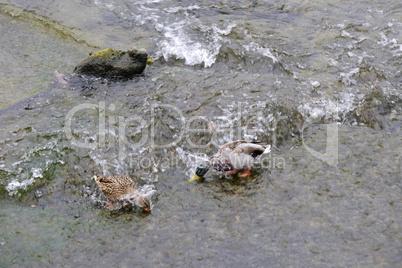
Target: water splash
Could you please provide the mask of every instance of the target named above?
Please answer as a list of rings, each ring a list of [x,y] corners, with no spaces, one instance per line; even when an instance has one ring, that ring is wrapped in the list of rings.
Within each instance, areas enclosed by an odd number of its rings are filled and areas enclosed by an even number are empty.
[[[377,42],[384,47],[388,47],[392,52],[394,57],[402,57],[402,44],[398,43],[398,42],[395,38],[389,39],[386,35],[385,33],[381,32],[380,33],[381,40]],[[391,26],[393,26],[392,23]]]
[[[190,65],[204,64],[205,67],[210,67],[216,60],[223,42],[224,42],[224,36],[229,34],[232,28],[236,26],[232,23],[221,30],[217,25],[207,26],[198,21],[190,21],[187,19],[174,23],[169,26],[158,26],[157,29],[163,34],[164,38],[158,43],[159,49],[157,56],[162,57],[167,60],[172,57],[185,60],[185,64]],[[191,36],[198,36],[196,39]]]
[[[140,192],[141,192],[147,197],[151,200],[151,199],[156,192],[157,192],[154,185],[152,184],[146,184],[142,186],[139,186],[138,188]]]
[[[251,43],[244,45],[243,46],[246,51],[247,52],[251,52],[256,53],[265,57],[272,59],[273,63],[275,63],[279,62],[278,58],[275,56],[274,55],[269,48],[264,47],[254,42],[251,42]]]
[[[51,177],[57,167],[66,164],[62,159],[64,155],[63,148],[58,142],[59,140],[55,137],[53,137],[48,140],[45,140],[46,144],[36,144],[31,148],[20,148],[20,141],[16,142],[10,139],[8,142],[13,144],[0,161],[0,166],[4,172],[8,174],[5,184],[5,188],[10,196],[19,196],[24,192],[28,190],[30,186],[45,178]],[[16,135],[14,138],[18,140],[20,138]],[[34,135],[38,135],[36,131]],[[26,141],[22,138],[22,142]]]
[[[207,154],[201,153],[194,153],[187,151],[180,147],[176,147],[176,151],[179,158],[184,164],[187,168],[186,169],[186,176],[188,177],[192,176],[195,172],[196,166],[200,163],[204,163],[210,160]]]
[[[341,81],[346,85],[348,86],[356,84],[356,80],[352,78],[354,77],[353,76],[359,73],[360,69],[361,68],[353,68],[350,72],[346,73],[342,72],[340,74]]]
[[[31,172],[30,178],[22,181],[20,182],[16,179],[14,179],[10,182],[8,184],[5,188],[9,193],[10,196],[18,196],[20,195],[19,190],[26,191],[28,187],[29,186],[33,184],[37,178],[43,178],[43,172],[41,168],[32,168],[30,174]]]
[[[318,121],[323,118],[325,118],[332,121],[343,122],[345,119],[346,114],[352,111],[357,107],[360,106],[364,99],[364,94],[357,94],[354,92],[341,92],[337,94],[332,99],[323,97],[315,98],[311,98],[310,100],[299,105],[298,109],[303,115],[306,121]]]
[[[188,65],[203,65],[208,68],[215,63],[223,43],[230,42],[224,37],[231,33],[232,29],[236,27],[236,23],[222,23],[222,25],[210,24],[196,17],[193,13],[197,11],[202,11],[208,8],[199,5],[193,4],[186,6],[161,8],[159,1],[141,1],[135,4],[111,3],[97,0],[93,3],[101,8],[104,8],[112,11],[126,21],[131,21],[136,24],[144,27],[151,28],[158,33],[158,37],[155,41],[157,48],[152,58],[163,58],[167,61],[173,58],[183,60]]]

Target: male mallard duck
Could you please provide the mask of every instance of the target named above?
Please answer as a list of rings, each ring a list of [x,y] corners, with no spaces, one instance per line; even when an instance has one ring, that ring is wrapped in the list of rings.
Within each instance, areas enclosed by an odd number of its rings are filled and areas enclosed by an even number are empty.
[[[107,209],[114,209],[119,208],[133,202],[146,211],[151,212],[150,206],[150,202],[149,198],[139,191],[136,186],[132,179],[128,176],[124,175],[114,175],[106,177],[99,177],[95,175],[94,178],[98,186],[107,198]],[[109,199],[111,199],[117,202],[117,205],[113,205]]]
[[[224,144],[219,150],[206,165],[202,164],[197,167],[196,172],[193,178],[189,180],[190,183],[204,176],[211,166],[215,169],[219,171],[225,171],[225,175],[230,175],[237,174],[241,170],[245,168],[247,169],[242,173],[238,177],[247,177],[250,173],[252,164],[255,158],[264,153],[269,153],[271,146],[261,142],[249,142],[241,140]]]

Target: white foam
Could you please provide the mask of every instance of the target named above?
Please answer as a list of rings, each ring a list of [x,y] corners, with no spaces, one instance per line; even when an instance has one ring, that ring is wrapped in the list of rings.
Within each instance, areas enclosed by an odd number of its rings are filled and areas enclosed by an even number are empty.
[[[206,67],[209,67],[215,63],[221,47],[225,41],[224,36],[228,35],[236,24],[232,23],[228,25],[219,26],[215,24],[210,24],[206,23],[189,13],[203,8],[196,4],[172,7],[161,8],[158,2],[161,1],[149,0],[139,1],[129,7],[103,1],[95,0],[94,4],[100,8],[104,8],[112,11],[120,16],[124,20],[132,20],[138,25],[143,25],[147,27],[151,27],[158,32],[158,40],[155,41],[158,47],[153,58],[158,58],[162,57],[166,60],[173,58],[184,60],[185,64],[193,66],[202,64]]]
[[[18,193],[18,190],[26,190],[28,186],[34,183],[36,178],[43,178],[43,172],[41,168],[32,168],[31,171],[32,174],[30,178],[21,182],[15,179],[8,183],[7,187],[6,185],[6,189],[10,195],[12,196]]]
[[[155,186],[152,184],[146,184],[137,188],[144,194],[144,195],[150,199],[151,199],[152,196],[156,193]]]
[[[273,62],[275,63],[279,62],[278,61],[277,57],[274,56],[269,48],[264,47],[254,42],[252,42],[246,45],[243,45],[244,49],[249,52],[256,52],[260,54],[265,57],[272,59]]]
[[[26,190],[28,186],[34,183],[35,182],[34,178],[30,178],[30,179],[20,182],[16,180],[11,181],[5,188],[8,191],[10,196],[17,194],[19,189]]]
[[[395,38],[389,39],[385,34],[381,32],[380,34],[381,38],[381,41],[376,42],[384,47],[388,47],[392,52],[394,57],[401,57],[402,55],[402,45],[398,43],[398,42]]]
[[[183,59],[187,65],[193,65],[204,64],[205,67],[209,67],[214,64],[218,55],[223,42],[222,38],[230,33],[235,24],[228,25],[226,28],[222,29],[215,25],[209,26],[203,25],[198,21],[186,20],[182,20],[169,25],[158,24],[157,29],[162,32],[164,38],[158,43],[159,49],[158,56],[162,56],[166,61],[173,57],[174,58]]]
[[[42,169],[40,168],[32,168],[31,170],[32,174],[32,178],[43,178]]]
[[[271,152],[271,145],[268,145],[266,149],[264,150],[263,154],[267,154]]]
[[[33,184],[35,182],[35,178],[41,178],[43,177],[42,170],[41,168],[32,168],[31,170],[32,174],[30,178],[21,182],[15,179],[10,182],[5,188],[8,191],[10,196],[14,196],[14,195],[18,194],[18,190],[26,190],[28,186]]]
[[[320,86],[320,82],[318,81],[311,81],[311,85],[315,88],[319,87]]]
[[[355,109],[362,102],[364,98],[364,94],[357,94],[354,92],[341,92],[332,99],[327,98],[323,97],[315,99],[312,99],[300,105],[298,109],[303,115],[307,123],[308,122],[312,122],[320,119],[323,117],[336,121],[341,121],[347,113]]]
[[[174,13],[172,14],[185,11],[188,11],[200,9],[201,8],[197,5],[191,5],[193,6],[182,7],[184,6],[173,7],[164,9],[164,11],[168,12],[169,13]]]
[[[342,82],[346,85],[352,85],[356,83],[356,79],[355,81],[352,77],[356,74],[359,73],[360,69],[361,68],[353,68],[350,72],[346,73],[340,73],[340,75]]]

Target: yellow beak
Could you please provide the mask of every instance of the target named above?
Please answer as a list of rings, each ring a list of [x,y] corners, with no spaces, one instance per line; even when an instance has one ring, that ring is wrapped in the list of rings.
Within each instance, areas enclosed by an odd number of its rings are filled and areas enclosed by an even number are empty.
[[[201,177],[195,174],[194,177],[187,181],[190,183],[192,183],[196,180],[200,179]]]
[[[146,207],[143,209],[147,212],[152,214],[152,212],[150,208],[151,207]]]

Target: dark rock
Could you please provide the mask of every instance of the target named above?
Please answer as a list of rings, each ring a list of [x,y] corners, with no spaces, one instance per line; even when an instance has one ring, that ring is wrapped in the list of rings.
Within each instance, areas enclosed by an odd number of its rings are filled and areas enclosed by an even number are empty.
[[[109,48],[96,52],[92,54],[75,67],[74,72],[77,74],[89,75],[106,78],[125,79],[131,79],[136,75],[142,73],[146,66],[148,56],[146,53],[135,50],[125,51],[111,49]]]

